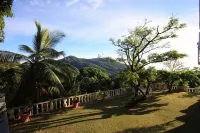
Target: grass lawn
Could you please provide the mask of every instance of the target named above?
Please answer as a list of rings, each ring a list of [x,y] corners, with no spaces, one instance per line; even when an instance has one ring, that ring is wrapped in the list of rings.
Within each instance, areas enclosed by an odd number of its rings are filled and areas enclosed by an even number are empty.
[[[55,114],[49,115],[45,115],[41,117],[36,118],[32,122],[16,126],[11,126],[10,128],[11,132],[21,133],[22,132],[27,133],[31,132],[42,133],[163,133],[161,132],[170,133],[200,133],[200,102],[197,103],[198,97],[185,92],[169,94],[167,94],[164,92],[154,92],[153,96],[144,102],[139,104],[133,109],[128,110],[122,106],[127,102],[129,98],[125,97],[111,100],[103,101],[79,107],[78,109],[74,109],[59,111]]]

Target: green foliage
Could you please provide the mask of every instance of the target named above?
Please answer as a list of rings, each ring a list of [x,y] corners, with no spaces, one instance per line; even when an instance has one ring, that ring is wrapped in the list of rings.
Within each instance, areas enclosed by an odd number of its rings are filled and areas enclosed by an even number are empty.
[[[112,38],[109,40],[113,43],[112,44],[118,47],[118,51],[117,51],[119,56],[118,61],[120,61],[124,63],[131,72],[138,74],[139,78],[137,84],[133,84],[135,91],[132,103],[136,99],[137,99],[139,90],[143,95],[144,97],[140,100],[147,98],[146,97],[144,93],[140,88],[140,86],[143,82],[143,84],[148,80],[144,80],[143,77],[145,75],[142,69],[146,66],[150,64],[155,63],[176,59],[180,57],[185,56],[184,54],[180,54],[176,51],[171,51],[159,54],[160,53],[154,52],[154,51],[158,49],[168,48],[169,47],[169,43],[165,43],[167,40],[172,39],[177,37],[177,31],[182,28],[186,27],[186,24],[181,24],[179,23],[179,19],[172,16],[169,20],[168,25],[167,23],[164,27],[160,28],[159,25],[155,27],[148,26],[149,23],[146,19],[143,25],[135,27],[133,30],[129,30],[129,34],[121,39],[115,40]],[[137,100],[135,101],[141,101]]]
[[[134,85],[132,84],[137,84],[139,77],[139,75],[128,70],[124,70],[126,71],[121,72],[118,74],[116,76],[114,82],[115,80],[115,88],[124,88],[131,87]]]
[[[1,0],[0,3],[0,42],[3,42],[4,40],[4,30],[3,30],[5,26],[4,18],[5,16],[8,17],[12,17],[13,15],[12,10],[13,0]]]
[[[109,57],[103,58],[86,59],[74,57],[75,56],[68,56],[61,60],[72,65],[78,68],[79,69],[83,69],[85,67],[92,67],[97,68],[107,73],[112,77],[113,77],[118,73],[121,71],[123,71],[125,69],[125,65],[120,63]]]
[[[194,88],[199,86],[200,84],[200,80],[196,73],[190,70],[186,70],[188,71],[183,71],[181,74],[181,80],[180,85],[189,85],[189,87]]]
[[[184,28],[187,24],[179,24],[179,22],[178,18],[171,17],[167,25],[162,28],[159,28],[159,26],[155,27],[149,27],[148,24],[149,22],[146,20],[143,26],[138,26],[134,29],[129,31],[129,35],[124,37],[123,39],[118,39],[116,42],[114,39],[110,39],[113,45],[117,46],[119,48],[118,51],[119,57],[118,59],[126,64],[126,65],[132,72],[136,72],[143,68],[147,65],[153,63],[161,62],[173,59],[175,59],[181,56],[186,56],[183,54],[178,54],[177,51],[170,51],[162,54],[154,53],[152,52],[156,49],[166,48],[168,47],[168,43],[164,43],[164,45],[160,45],[162,42],[167,40],[168,39],[176,38],[177,37],[177,33],[176,32],[180,29]],[[143,58],[146,56],[147,54],[147,58]]]
[[[178,85],[180,83],[181,79],[181,73],[179,72],[175,72],[163,70],[159,70],[158,73],[158,74],[157,78],[158,76],[157,80],[158,82],[162,82],[166,84],[166,85],[169,90],[168,92],[170,93],[172,90],[172,86]]]
[[[88,93],[95,92],[101,90],[107,90],[111,88],[109,88],[111,84],[111,82],[109,76],[106,72],[101,71],[100,69],[90,67],[86,67],[80,70],[80,76],[79,74],[78,79],[79,81],[83,80],[80,84],[81,92],[83,92],[84,94],[84,92]]]
[[[156,71],[155,67],[150,67],[146,69],[146,79],[150,82],[154,82],[156,80],[157,74],[157,69]]]
[[[150,86],[154,83],[155,83],[157,76],[157,70],[153,67],[148,67],[147,69],[143,71],[140,75],[140,79],[142,79],[142,83],[146,86],[146,95],[148,95],[150,91]]]
[[[24,60],[22,64],[18,65],[19,69],[17,72],[15,68],[14,71],[20,75],[20,79],[19,88],[14,98],[11,102],[12,105],[16,106],[20,104],[25,103],[27,98],[32,100],[32,102],[37,102],[43,100],[48,100],[45,98],[49,98],[49,96],[54,97],[66,96],[67,94],[65,89],[63,85],[64,79],[66,79],[65,83],[69,81],[74,75],[72,75],[79,71],[74,67],[61,61],[55,59],[59,57],[64,55],[64,51],[56,51],[54,48],[57,44],[61,42],[65,35],[63,32],[57,31],[51,32],[47,29],[43,29],[40,24],[37,20],[35,23],[37,29],[37,33],[33,36],[33,49],[26,45],[20,45],[19,49],[23,52],[28,53],[28,56],[21,55],[5,51],[0,51],[0,59],[5,59],[5,62],[13,62],[16,60],[9,60],[8,56],[12,59],[18,55],[24,58],[16,58],[20,61]]]

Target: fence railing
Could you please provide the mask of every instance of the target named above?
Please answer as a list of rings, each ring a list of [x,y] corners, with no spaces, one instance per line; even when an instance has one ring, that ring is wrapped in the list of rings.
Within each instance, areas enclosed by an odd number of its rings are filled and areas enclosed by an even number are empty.
[[[188,88],[188,92],[200,94],[200,88]]]
[[[47,112],[48,112],[51,110],[56,110],[62,108],[72,107],[73,100],[78,100],[80,104],[85,103],[91,102],[95,101],[100,100],[111,98],[116,98],[114,97],[121,96],[127,94],[127,91],[122,89],[116,89],[114,90],[109,90],[98,93],[98,92],[86,94],[76,96],[72,96],[68,97],[55,99],[43,102],[33,104],[31,108],[31,115],[36,115],[41,114]],[[24,106],[20,106],[18,107],[8,108],[7,111],[9,117],[7,117],[11,120],[12,119],[17,119],[17,118],[16,114],[20,114],[26,107]]]
[[[71,107],[73,106],[73,102],[74,100],[78,100],[80,104],[87,103],[100,100],[113,98],[127,94],[127,91],[123,89],[116,89],[114,90],[110,90],[99,92],[90,93],[76,96],[72,96],[68,97],[60,98],[47,101],[33,104],[31,108],[31,115],[36,115],[51,111],[56,110],[62,108],[66,108]],[[17,119],[17,114],[19,114],[27,107],[23,106],[17,106],[19,107],[15,107],[9,108],[7,110],[9,120],[10,119]],[[188,92],[196,93],[200,94],[200,88],[187,88]],[[150,87],[153,89],[159,89],[165,87],[163,84],[156,84]],[[175,90],[179,87],[174,85],[172,89]],[[140,92],[139,93],[139,95],[142,95]]]

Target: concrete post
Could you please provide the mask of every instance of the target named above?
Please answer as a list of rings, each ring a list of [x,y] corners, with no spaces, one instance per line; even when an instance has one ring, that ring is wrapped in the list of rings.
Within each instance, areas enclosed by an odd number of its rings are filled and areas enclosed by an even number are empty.
[[[0,132],[5,133],[9,133],[9,128],[7,114],[6,109],[5,96],[4,97],[1,93],[0,95]]]

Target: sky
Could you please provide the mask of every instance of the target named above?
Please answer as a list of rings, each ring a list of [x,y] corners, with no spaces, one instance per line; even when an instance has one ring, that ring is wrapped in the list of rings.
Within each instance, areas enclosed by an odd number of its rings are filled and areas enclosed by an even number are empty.
[[[197,66],[197,47],[199,27],[198,4],[198,0],[14,0],[13,10],[14,14],[14,18],[5,18],[6,25],[5,28],[5,42],[0,45],[0,49],[21,53],[18,48],[20,44],[24,44],[32,46],[32,39],[36,29],[34,21],[36,20],[40,22],[44,28],[47,28],[51,30],[62,30],[66,35],[66,37],[55,49],[65,51],[66,56],[72,55],[81,58],[96,58],[99,54],[102,56],[109,56],[115,58],[117,57],[116,51],[117,47],[113,46],[109,40],[111,38],[119,39],[124,35],[126,35],[129,29],[132,29],[145,19],[151,20],[153,25],[166,25],[172,13],[180,19],[180,23],[186,23],[187,27],[178,32],[178,38],[170,41],[171,48],[167,50],[176,50],[180,52],[188,54],[188,57],[183,60],[186,67],[190,67]]]

